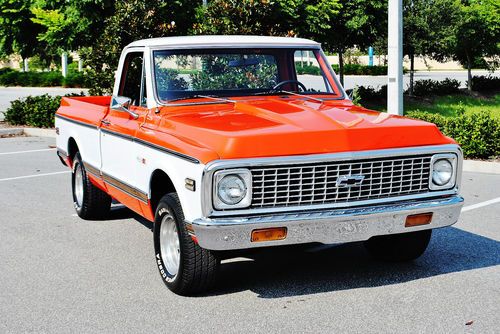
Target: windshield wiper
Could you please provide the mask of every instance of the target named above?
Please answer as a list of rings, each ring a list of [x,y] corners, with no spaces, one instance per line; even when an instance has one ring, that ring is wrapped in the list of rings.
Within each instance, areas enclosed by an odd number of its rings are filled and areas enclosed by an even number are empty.
[[[195,95],[190,95],[174,99],[169,100],[165,101],[167,102],[166,106],[172,105],[171,106],[185,105],[186,104],[176,103],[170,103],[172,102],[185,100],[189,99],[200,98],[210,99],[214,101],[212,102],[196,102],[188,103],[188,105],[195,104],[204,104],[225,103],[236,103],[234,102],[236,101],[225,98],[212,95],[205,95],[193,94]]]
[[[315,98],[308,95],[301,94],[289,91],[283,90],[268,90],[270,91],[261,92],[253,94],[251,94],[255,96],[262,95],[268,95],[284,93],[287,94],[301,97],[316,101],[317,102],[323,103],[325,99]]]

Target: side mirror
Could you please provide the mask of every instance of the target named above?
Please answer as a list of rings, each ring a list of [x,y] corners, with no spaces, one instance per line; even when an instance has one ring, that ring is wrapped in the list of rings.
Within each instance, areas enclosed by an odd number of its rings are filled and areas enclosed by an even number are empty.
[[[128,113],[130,115],[135,119],[137,119],[138,118],[138,114],[130,110],[131,102],[132,102],[130,98],[122,96],[112,96],[111,101],[111,109],[119,111]]]

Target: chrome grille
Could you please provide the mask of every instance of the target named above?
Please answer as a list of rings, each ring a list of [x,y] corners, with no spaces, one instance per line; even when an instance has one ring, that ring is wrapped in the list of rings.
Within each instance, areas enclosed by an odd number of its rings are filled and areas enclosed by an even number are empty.
[[[301,164],[297,165],[254,167],[250,168],[252,174],[253,196],[251,208],[265,208],[338,203],[377,199],[429,192],[428,185],[429,184],[431,155],[411,156],[370,159],[352,161],[339,161]],[[345,187],[336,186],[337,178],[344,176],[364,175],[364,180],[360,183]]]

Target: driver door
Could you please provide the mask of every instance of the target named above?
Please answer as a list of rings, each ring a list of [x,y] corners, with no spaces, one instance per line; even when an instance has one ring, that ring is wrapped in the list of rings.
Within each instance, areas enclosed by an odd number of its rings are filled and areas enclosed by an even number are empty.
[[[138,145],[134,140],[139,124],[136,116],[140,117],[148,111],[145,105],[144,82],[144,51],[131,51],[126,55],[120,80],[120,86],[118,95],[130,99],[130,106],[123,110],[110,108],[108,114],[103,118],[101,126],[101,152],[102,160],[101,171],[109,193],[116,199],[130,208],[137,212],[141,212],[139,201],[147,201],[147,196],[137,191],[137,184],[136,169],[138,150]]]

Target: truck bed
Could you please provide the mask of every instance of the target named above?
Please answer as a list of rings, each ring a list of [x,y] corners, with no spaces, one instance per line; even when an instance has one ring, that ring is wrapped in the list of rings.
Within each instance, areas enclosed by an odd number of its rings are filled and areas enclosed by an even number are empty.
[[[111,98],[110,96],[81,96],[77,97],[63,97],[61,101],[61,105],[56,114],[56,116],[65,118],[95,126],[100,126],[100,122],[107,113],[108,112]]]

